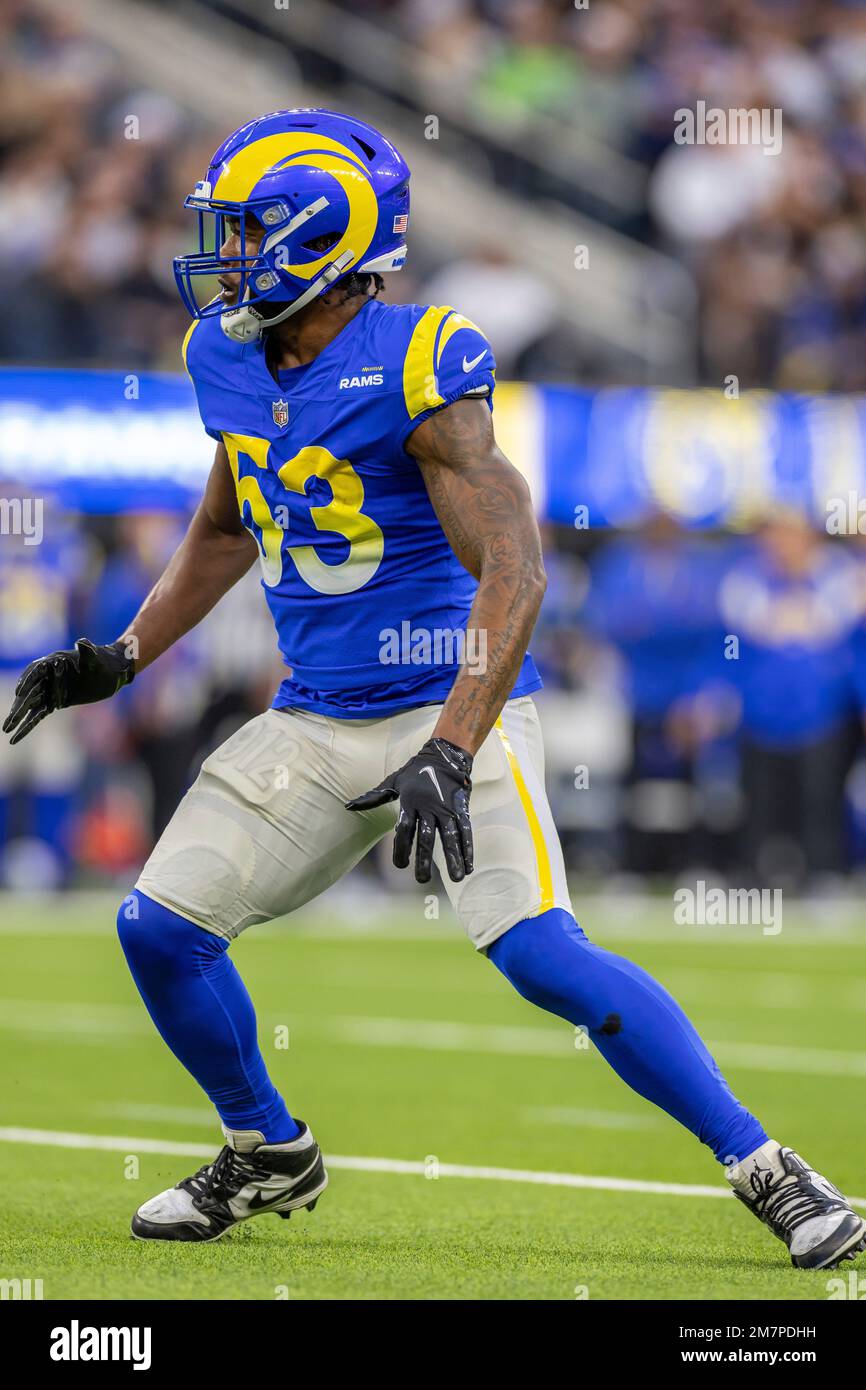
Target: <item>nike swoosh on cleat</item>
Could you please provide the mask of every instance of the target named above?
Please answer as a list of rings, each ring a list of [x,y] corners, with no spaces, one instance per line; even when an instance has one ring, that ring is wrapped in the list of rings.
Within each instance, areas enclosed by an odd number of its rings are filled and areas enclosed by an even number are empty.
[[[295,1189],[286,1189],[275,1196],[266,1200],[263,1199],[260,1191],[255,1192],[248,1203],[249,1210],[266,1210],[295,1195]]]
[[[469,362],[464,354],[462,365],[463,372],[467,373],[470,371],[480,362],[485,355],[487,349],[485,348],[475,358],[470,361]]]

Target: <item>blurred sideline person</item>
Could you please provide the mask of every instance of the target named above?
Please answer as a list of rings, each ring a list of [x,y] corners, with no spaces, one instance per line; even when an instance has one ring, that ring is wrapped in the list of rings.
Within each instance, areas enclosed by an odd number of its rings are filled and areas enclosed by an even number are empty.
[[[480,329],[453,307],[382,304],[383,274],[403,266],[409,218],[409,169],[394,146],[365,122],[324,110],[276,112],[243,125],[222,144],[186,204],[199,215],[200,251],[175,259],[177,282],[193,321],[184,346],[204,425],[217,445],[212,474],[187,535],[134,620],[115,643],[99,647],[84,639],[27,667],[3,728],[18,742],[55,708],[112,696],[198,623],[258,559],[289,676],[268,711],[250,721],[207,759],[117,915],[121,942],[137,986],[160,1034],[216,1105],[227,1142],[215,1160],[139,1207],[131,1231],[142,1240],[214,1241],[249,1217],[314,1207],[329,1180],[310,1126],[290,1113],[268,1074],[258,1043],[254,1008],[227,950],[242,930],[300,907],[340,877],[391,831],[397,868],[407,868],[415,845],[415,878],[429,883],[434,858],[456,914],[475,946],[532,1003],[587,1029],[599,1051],[629,1085],[679,1120],[723,1162],[735,1193],[787,1246],[794,1266],[828,1268],[866,1245],[866,1224],[842,1195],[792,1151],[776,1142],[731,1091],[693,1026],[671,996],[640,967],[591,943],[574,919],[558,837],[545,795],[543,748],[532,694],[541,683],[527,648],[545,587],[539,533],[527,485],[496,445],[491,418],[495,358]]]
[[[0,746],[0,884],[25,891],[62,887],[71,873],[70,834],[73,803],[83,768],[83,756],[74,732],[74,716],[64,712],[41,746],[36,743],[13,747],[6,743]],[[42,529],[49,525],[53,544],[29,544],[24,534],[4,534],[0,540],[0,699],[11,700],[20,668],[47,648],[70,643],[74,576],[80,570],[81,543],[72,517],[63,522],[53,515],[42,517]],[[8,498],[11,488],[3,483],[3,494]]]
[[[727,576],[721,589],[721,609],[727,632],[738,639],[738,655],[724,665],[741,698],[741,766],[745,798],[744,859],[761,883],[776,885],[781,879],[797,884],[816,876],[838,876],[847,869],[844,788],[853,750],[855,703],[852,639],[861,617],[857,570],[851,556],[821,538],[801,515],[784,511],[766,520],[750,552]]]
[[[685,863],[697,863],[706,857],[696,791],[696,756],[700,739],[690,736],[691,714],[700,691],[711,678],[715,653],[722,647],[717,598],[721,559],[705,541],[685,533],[673,517],[659,512],[633,533],[615,539],[595,554],[591,566],[591,582],[583,617],[598,640],[613,643],[623,662],[624,695],[632,710],[632,757],[625,788],[625,860],[628,870],[644,875],[674,871]]]
[[[543,280],[525,266],[514,263],[501,241],[479,244],[474,252],[440,270],[421,288],[432,303],[458,303],[469,318],[483,322],[497,360],[498,370],[503,377],[526,376],[524,365],[529,365],[540,342],[556,326],[556,308],[554,296]]]
[[[142,760],[151,784],[150,831],[154,843],[167,825],[178,801],[188,787],[194,755],[199,745],[201,720],[208,701],[210,674],[199,637],[194,634],[175,644],[163,662],[123,697],[125,723],[137,756]],[[171,558],[184,533],[179,519],[171,513],[132,513],[119,520],[116,551],[110,556],[92,593],[87,612],[87,624],[97,641],[106,640],[127,626]]]

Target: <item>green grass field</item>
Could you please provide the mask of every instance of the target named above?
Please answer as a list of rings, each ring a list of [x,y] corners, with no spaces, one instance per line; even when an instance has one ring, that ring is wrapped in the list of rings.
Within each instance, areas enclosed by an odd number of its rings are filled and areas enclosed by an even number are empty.
[[[0,898],[2,1077],[0,1081],[0,1159],[3,1195],[0,1278],[42,1279],[44,1298],[259,1299],[827,1299],[829,1274],[794,1272],[782,1247],[730,1197],[619,1190],[605,1178],[726,1188],[715,1161],[685,1131],[627,1090],[592,1049],[576,1048],[572,1029],[527,1005],[466,943],[445,908],[442,922],[425,922],[420,899],[363,918],[363,900],[345,896],[266,929],[253,929],[233,950],[258,1007],[263,1049],[292,1110],[310,1121],[331,1165],[331,1185],[315,1212],[284,1221],[263,1215],[216,1245],[197,1248],[136,1243],[127,1234],[137,1204],[200,1165],[198,1154],[216,1153],[221,1137],[209,1106],[154,1033],[127,974],[114,934],[114,900],[90,895],[50,904]],[[866,1198],[866,988],[866,931],[854,910],[788,912],[780,936],[762,936],[759,929],[673,927],[670,898],[641,905],[587,902],[580,918],[595,939],[638,960],[674,991],[709,1040],[734,1087],[778,1139],[797,1147],[850,1195]],[[518,1171],[600,1178],[593,1188],[527,1180]],[[503,1180],[450,1174],[448,1167],[519,1170]],[[414,1165],[408,1172],[388,1170],[394,1159]],[[284,1026],[290,1031],[288,1049],[275,1045]],[[866,1290],[866,1259],[856,1265]],[[365,1170],[357,1159],[384,1160]]]

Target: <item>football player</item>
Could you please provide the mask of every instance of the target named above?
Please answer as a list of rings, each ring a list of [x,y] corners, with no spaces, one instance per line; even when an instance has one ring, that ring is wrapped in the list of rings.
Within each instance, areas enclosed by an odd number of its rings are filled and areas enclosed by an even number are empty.
[[[272,704],[206,759],[118,914],[119,939],[156,1029],[216,1106],[227,1141],[215,1160],[138,1208],[131,1231],[143,1240],[213,1241],[251,1216],[313,1207],[328,1183],[321,1153],[308,1125],[291,1114],[268,1074],[257,1040],[254,1008],[228,952],[243,930],[297,909],[347,872],[380,839],[393,830],[393,862],[427,883],[435,860],[458,918],[473,944],[527,999],[587,1030],[599,1051],[629,1085],[680,1121],[722,1161],[735,1192],[788,1246],[795,1266],[828,1268],[864,1246],[866,1225],[842,1195],[789,1148],[780,1146],[732,1093],[691,1023],[668,993],[640,968],[590,942],[574,919],[561,851],[545,794],[542,742],[532,694],[541,684],[527,648],[546,585],[539,536],[527,484],[497,448],[493,430],[494,356],[481,331],[452,307],[383,304],[381,275],[401,268],[409,216],[409,170],[395,146],[364,122],[323,110],[288,110],[253,120],[224,141],[186,205],[199,216],[199,251],[174,262],[180,292],[194,320],[182,348],[205,428],[217,444],[212,473],[183,542],[126,632],[108,647],[81,640],[26,667],[4,727],[16,743],[52,710],[111,696],[201,620],[257,559],[288,674]]]

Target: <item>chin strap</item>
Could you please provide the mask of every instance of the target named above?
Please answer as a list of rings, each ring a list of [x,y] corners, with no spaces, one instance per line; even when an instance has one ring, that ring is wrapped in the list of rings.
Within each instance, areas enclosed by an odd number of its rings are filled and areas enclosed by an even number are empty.
[[[264,330],[275,326],[294,314],[321,293],[343,274],[355,257],[351,250],[347,250],[322,272],[303,293],[277,315],[266,317],[255,308],[246,304],[224,311],[220,316],[221,327],[226,336],[236,342],[247,343],[256,341]]]

